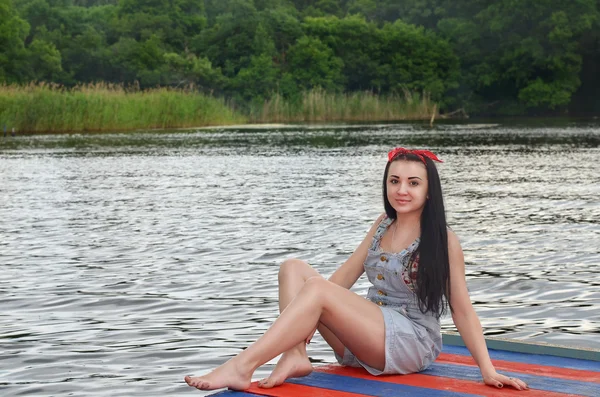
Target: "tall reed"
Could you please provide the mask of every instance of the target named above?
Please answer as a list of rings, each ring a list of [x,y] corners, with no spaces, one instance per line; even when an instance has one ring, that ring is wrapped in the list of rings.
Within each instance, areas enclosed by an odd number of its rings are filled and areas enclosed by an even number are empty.
[[[321,89],[307,90],[297,99],[287,99],[277,94],[260,104],[253,103],[246,107],[242,106],[244,111],[237,110],[233,103],[199,93],[192,87],[182,89],[160,88],[141,90],[137,87],[129,87],[105,83],[81,85],[68,89],[58,85],[42,83],[32,83],[26,86],[0,85],[0,129],[6,126],[9,130],[13,128],[20,132],[63,132],[108,131],[154,128],[163,129],[238,124],[247,122],[258,123],[353,121],[427,120],[437,113],[436,106],[427,95],[413,94],[407,91],[400,95],[379,96],[370,92],[340,93],[329,93]]]
[[[316,122],[339,121],[386,121],[409,120],[428,120],[437,109],[427,94],[421,95],[415,94],[405,91],[402,96],[395,94],[382,96],[369,92],[339,93],[329,93],[321,89],[313,89],[302,94],[301,98],[295,101],[285,99],[277,94],[262,104],[251,107],[249,117],[252,122]]]
[[[159,88],[142,91],[135,87],[128,87],[104,83],[81,85],[68,89],[57,85],[32,83],[26,86],[4,85],[0,86],[0,127],[5,126],[24,132],[57,132],[126,130],[148,128],[175,128],[233,124],[246,122],[246,117],[232,110],[224,100],[204,95],[189,89],[179,89]]]

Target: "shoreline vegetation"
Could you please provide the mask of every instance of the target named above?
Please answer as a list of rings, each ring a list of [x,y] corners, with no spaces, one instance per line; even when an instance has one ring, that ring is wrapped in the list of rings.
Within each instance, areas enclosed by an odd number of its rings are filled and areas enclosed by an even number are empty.
[[[318,88],[305,91],[295,100],[286,99],[277,94],[261,103],[237,104],[233,101],[200,93],[192,87],[178,89],[170,88],[157,88],[141,90],[137,87],[100,83],[76,86],[71,88],[44,83],[25,85],[0,85],[0,127],[3,132],[30,133],[110,132],[146,129],[162,129],[273,123],[389,121],[420,120],[433,122],[435,118],[439,118],[438,107],[426,94],[420,95],[406,91],[401,95],[378,95],[371,92],[339,93],[330,93]]]
[[[79,85],[69,89],[61,86],[42,83],[22,86],[16,85],[0,85],[0,125],[19,133],[51,133],[121,131],[148,128],[172,128],[214,124],[228,124],[244,122],[244,118],[232,109],[222,100],[188,91],[163,88],[140,90],[134,87],[101,83],[85,85]]]
[[[249,123],[274,120],[296,122],[428,120],[437,114],[441,118],[471,117],[475,118],[600,116],[600,0],[557,1],[521,0],[474,1],[322,0],[193,0],[148,1],[144,0],[0,0],[0,86],[47,84],[52,87],[76,87],[114,84],[151,92],[169,87],[204,93],[217,100],[162,94],[136,102],[133,97],[105,107],[107,113],[113,107],[134,107],[117,116],[103,115],[117,128],[170,127],[229,123],[229,118],[244,119]],[[71,107],[65,111],[74,121],[48,123],[47,103],[39,105],[25,98],[28,115],[21,115],[27,129],[57,131],[69,128],[92,130],[109,127],[84,118]],[[135,121],[133,110],[160,102],[147,120]],[[78,94],[65,95],[64,102],[84,104]],[[179,121],[178,110],[191,119]],[[407,105],[405,89],[414,100]],[[217,110],[226,106],[232,113]]]

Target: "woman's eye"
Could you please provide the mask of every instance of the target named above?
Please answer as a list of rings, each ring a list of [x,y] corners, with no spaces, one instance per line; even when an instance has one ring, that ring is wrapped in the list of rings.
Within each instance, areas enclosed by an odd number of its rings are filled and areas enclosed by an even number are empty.
[[[412,186],[418,186],[419,184],[419,183],[415,181],[411,181],[410,184]]]
[[[397,184],[398,181],[394,179],[389,182],[392,184]]]

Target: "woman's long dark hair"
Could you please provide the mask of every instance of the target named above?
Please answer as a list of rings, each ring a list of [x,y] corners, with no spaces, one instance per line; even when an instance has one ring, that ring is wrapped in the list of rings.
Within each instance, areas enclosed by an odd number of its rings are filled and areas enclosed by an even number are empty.
[[[450,303],[450,270],[448,248],[447,226],[441,185],[437,168],[431,159],[424,156],[428,181],[428,198],[425,203],[421,217],[421,232],[420,243],[414,257],[418,255],[419,261],[415,292],[419,300],[419,307],[423,313],[430,312],[441,318],[448,308],[452,309]],[[388,217],[395,220],[397,216],[396,211],[387,199],[387,181],[389,169],[392,162],[398,160],[422,162],[421,158],[413,154],[399,154],[386,164],[383,183],[383,196],[385,211]]]

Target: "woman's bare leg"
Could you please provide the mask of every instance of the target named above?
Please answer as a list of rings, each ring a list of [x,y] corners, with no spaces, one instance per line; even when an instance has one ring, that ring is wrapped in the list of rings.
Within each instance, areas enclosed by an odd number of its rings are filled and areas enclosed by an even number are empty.
[[[281,264],[278,278],[279,282],[279,302],[280,314],[284,309],[300,290],[306,281],[311,277],[320,276],[318,272],[307,263],[298,259],[288,259]],[[345,347],[339,339],[325,326],[320,322],[317,329],[321,335],[328,344],[338,355],[343,356]],[[304,342],[299,348],[299,350],[306,352]]]
[[[279,281],[279,302],[280,314],[301,289],[305,282],[311,277],[320,276],[318,272],[307,263],[301,260],[295,259],[290,259],[283,262],[280,268],[278,279]],[[341,341],[336,337],[334,333],[323,324],[319,322],[318,331],[334,352],[343,357],[345,351],[345,347]],[[295,348],[297,353],[301,353],[308,360],[306,352],[306,344],[303,342]],[[283,357],[279,361],[274,371],[269,378],[273,377],[277,371],[280,363],[285,364],[283,360],[289,352],[285,352]],[[262,382],[258,385],[262,387],[268,387],[269,383]],[[280,380],[282,376],[277,376],[276,379]],[[280,383],[286,379],[282,379]]]
[[[264,388],[270,388],[282,384],[287,378],[306,376],[312,372],[312,365],[309,360],[306,350],[306,343],[303,341],[291,349],[283,353],[272,373],[266,378],[258,382],[258,386]],[[307,280],[311,277],[315,277],[320,276],[318,272],[305,262],[297,259],[288,259],[282,263],[278,274],[279,292],[279,309],[281,313],[301,290]]]
[[[382,313],[378,306],[348,290],[319,277],[311,277],[305,283],[301,290],[264,335],[245,350],[206,376],[190,378],[186,376],[186,382],[191,386],[206,390],[228,387],[239,390],[249,387],[252,374],[258,367],[282,353],[293,348],[303,341],[320,321],[325,326],[362,361],[375,368],[383,369],[385,364],[385,327]]]

